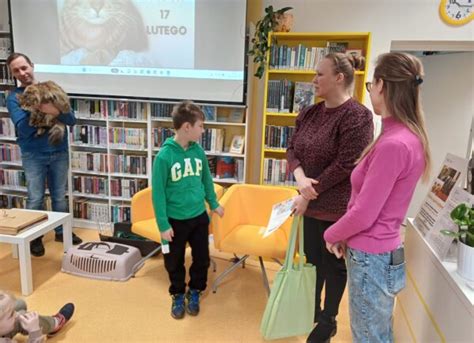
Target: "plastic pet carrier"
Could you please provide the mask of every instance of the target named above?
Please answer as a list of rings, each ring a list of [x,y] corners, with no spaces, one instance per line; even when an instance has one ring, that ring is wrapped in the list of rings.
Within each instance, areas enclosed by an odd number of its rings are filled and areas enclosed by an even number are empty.
[[[87,242],[70,248],[63,257],[61,271],[68,273],[91,278],[107,280],[126,281],[136,273],[144,265],[144,259],[142,259],[139,249],[131,246],[108,242]]]

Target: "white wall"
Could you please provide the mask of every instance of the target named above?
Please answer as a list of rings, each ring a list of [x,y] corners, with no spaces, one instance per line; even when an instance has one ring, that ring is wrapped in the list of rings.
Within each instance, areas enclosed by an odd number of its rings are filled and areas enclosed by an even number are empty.
[[[436,176],[445,157],[448,152],[452,153],[461,157],[466,157],[470,146],[470,131],[474,114],[474,53],[470,52],[428,56],[421,58],[425,69],[425,77],[422,89],[423,103],[433,160],[432,178]],[[408,212],[409,217],[415,216],[428,190],[428,185],[419,183]]]
[[[271,5],[276,9],[288,6],[293,7],[294,21],[294,27],[292,31],[301,32],[320,32],[329,31],[336,32],[349,31],[372,32],[372,39],[371,56],[368,61],[370,70],[372,70],[374,61],[377,55],[390,51],[392,41],[420,40],[425,41],[474,41],[474,22],[458,27],[449,26],[442,21],[438,12],[439,0],[292,0],[264,0],[264,7]]]

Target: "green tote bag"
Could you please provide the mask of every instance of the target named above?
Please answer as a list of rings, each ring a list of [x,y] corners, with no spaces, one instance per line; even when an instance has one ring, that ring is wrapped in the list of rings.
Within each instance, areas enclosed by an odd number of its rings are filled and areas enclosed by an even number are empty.
[[[299,216],[294,218],[284,265],[276,275],[264,313],[261,324],[260,331],[263,337],[268,340],[308,334],[313,328],[315,301],[316,269],[313,265],[304,263],[305,259],[303,240],[302,218]],[[299,263],[294,263],[294,256],[296,245],[296,239],[299,231]]]

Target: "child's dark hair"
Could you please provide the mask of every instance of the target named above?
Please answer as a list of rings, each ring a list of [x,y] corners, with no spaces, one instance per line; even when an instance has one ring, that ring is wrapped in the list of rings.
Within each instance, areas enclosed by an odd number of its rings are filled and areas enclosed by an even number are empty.
[[[182,125],[187,122],[194,126],[195,123],[199,120],[205,121],[205,117],[200,107],[195,104],[191,101],[183,101],[173,107],[172,115],[173,125],[176,130],[181,128]]]

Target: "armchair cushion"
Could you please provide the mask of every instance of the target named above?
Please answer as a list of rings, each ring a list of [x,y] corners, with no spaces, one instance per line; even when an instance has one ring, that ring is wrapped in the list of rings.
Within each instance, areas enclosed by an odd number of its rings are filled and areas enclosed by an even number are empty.
[[[263,230],[261,226],[249,225],[238,225],[223,239],[220,245],[221,250],[226,251],[231,251],[237,254],[244,254],[263,257],[284,259],[286,253],[287,241],[286,232],[282,230],[278,230],[271,235],[265,238],[262,238]]]

